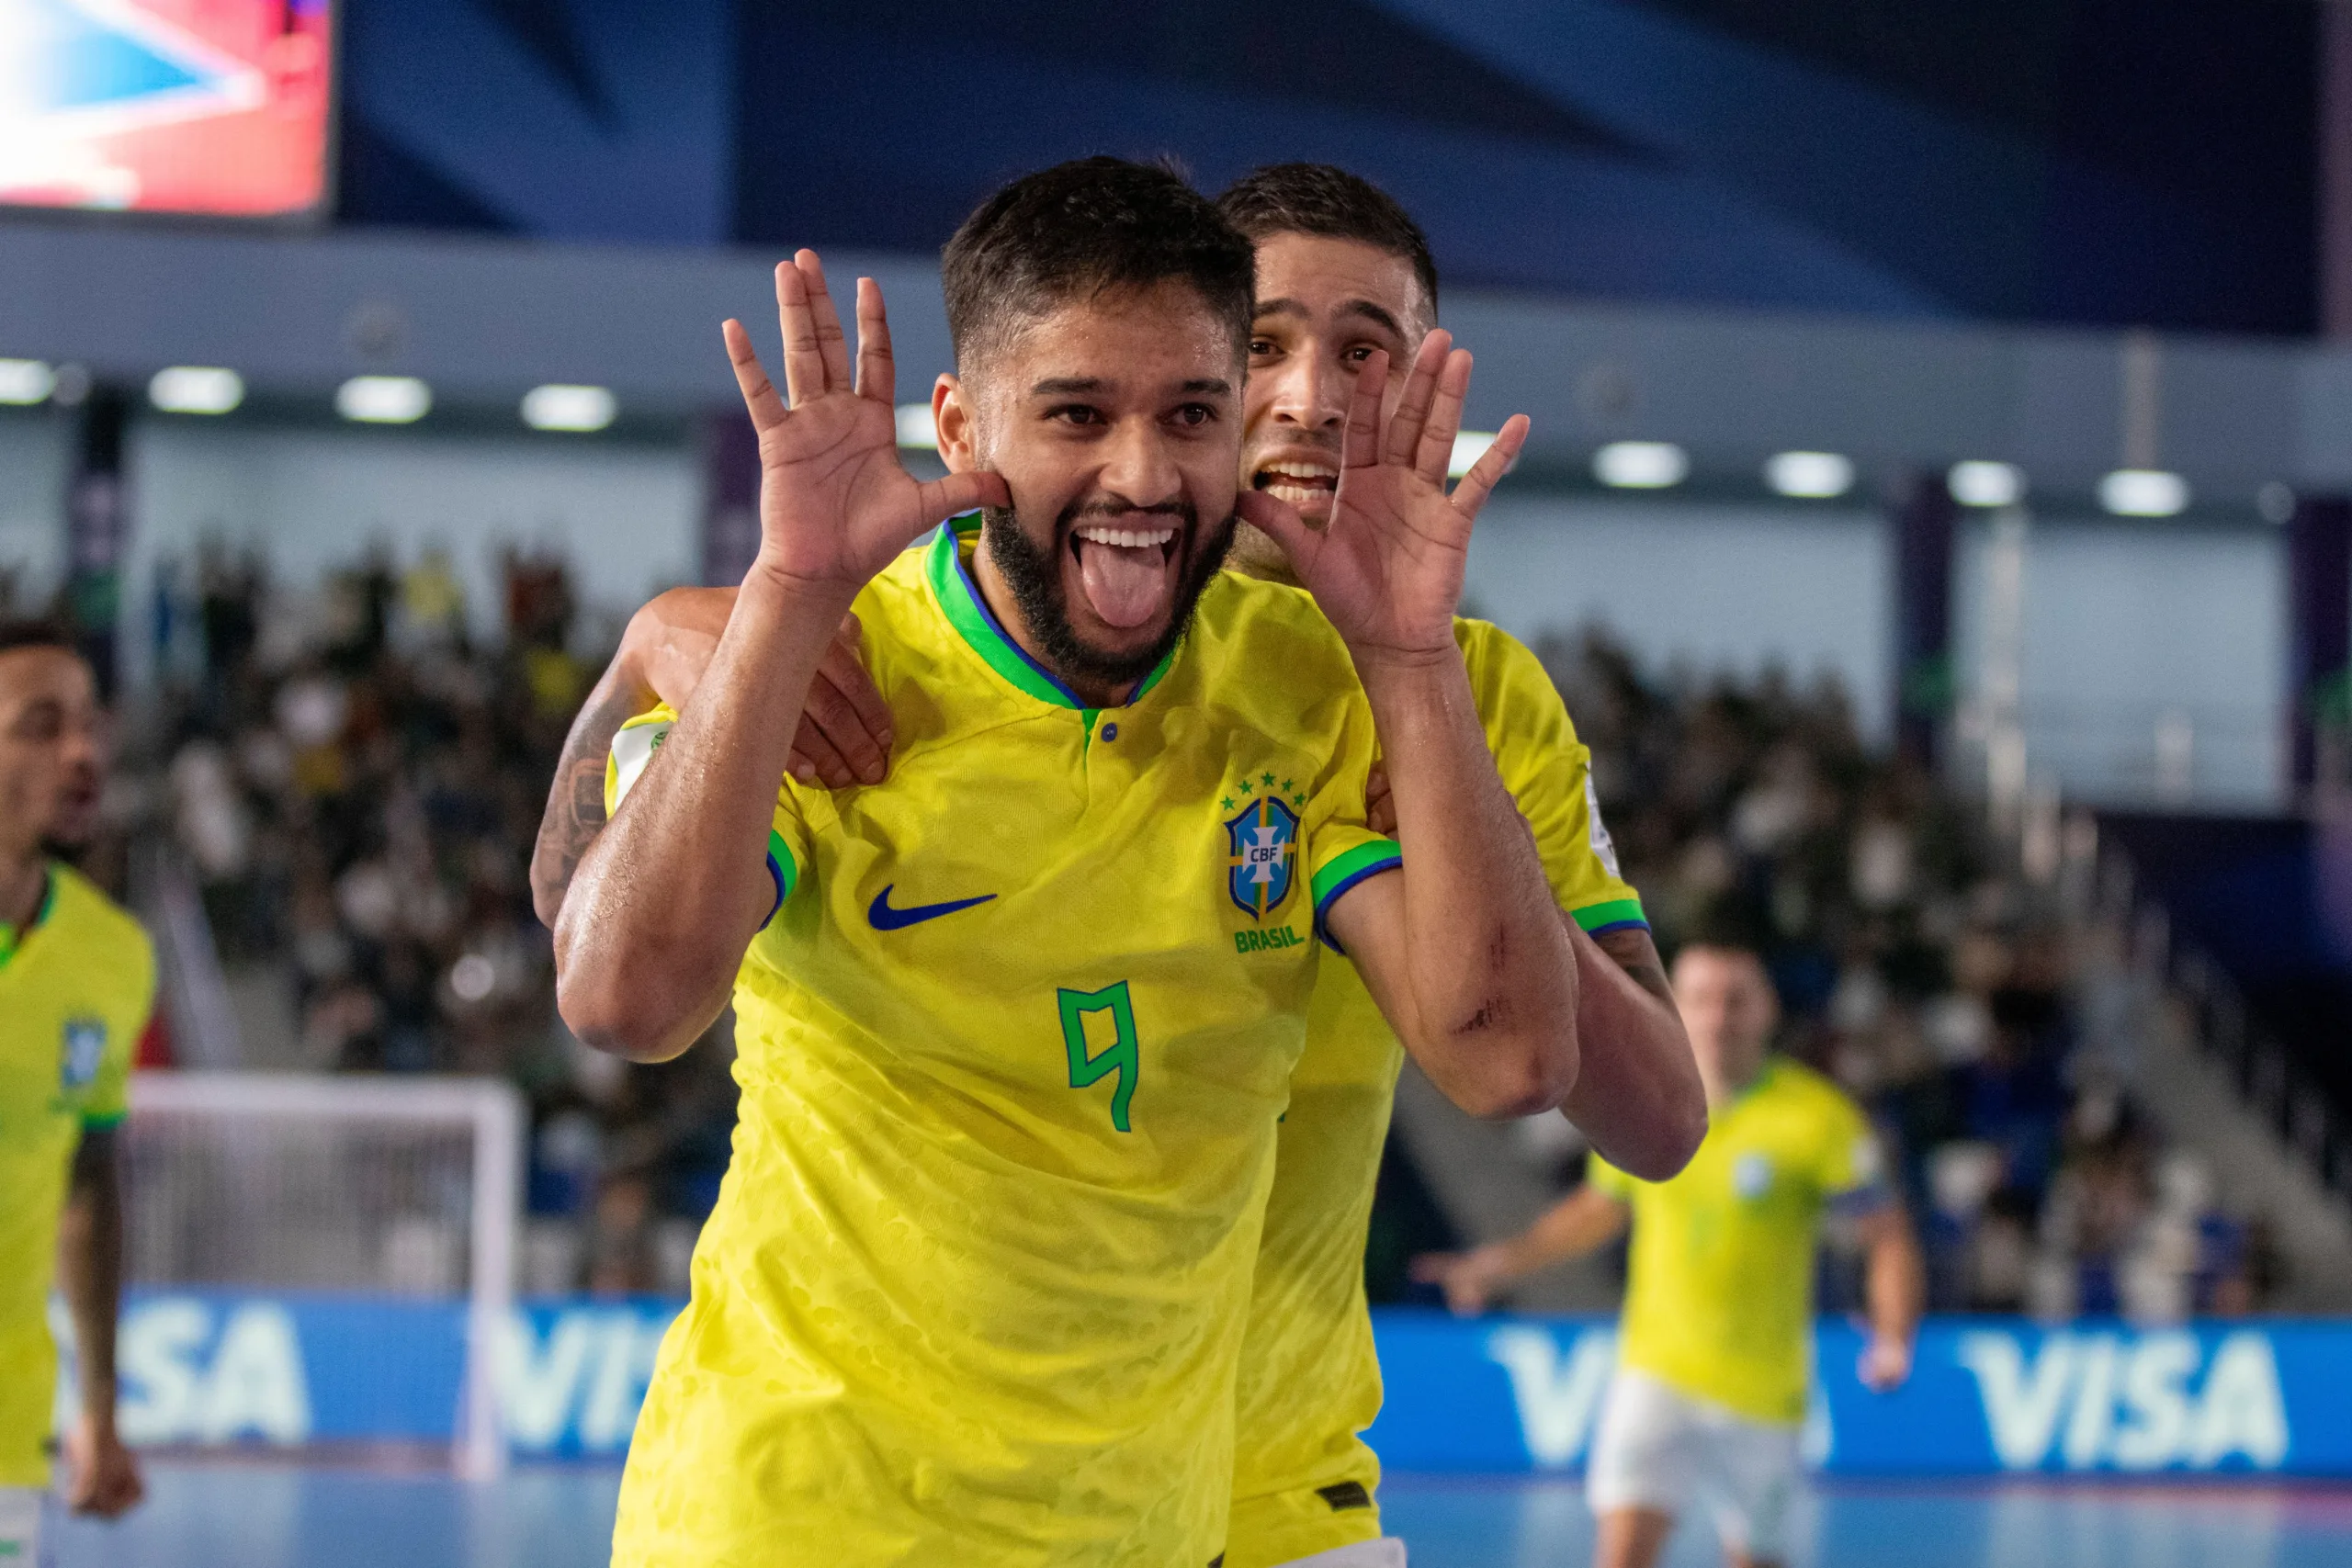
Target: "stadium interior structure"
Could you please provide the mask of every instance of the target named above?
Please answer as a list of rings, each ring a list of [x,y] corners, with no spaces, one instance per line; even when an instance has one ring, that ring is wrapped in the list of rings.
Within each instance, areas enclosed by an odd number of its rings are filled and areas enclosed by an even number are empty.
[[[1415,204],[1413,169],[1508,149],[1553,195],[1510,228],[1422,184],[1446,264],[1483,240],[1545,261],[1463,267],[1442,319],[1479,360],[1469,424],[1532,412],[1532,446],[1477,528],[1470,605],[1538,649],[1591,750],[1601,809],[1665,948],[1729,906],[1753,920],[1789,1012],[1783,1045],[1860,1097],[1896,1155],[1938,1315],[2149,1332],[2352,1312],[2352,351],[2250,284],[2167,296],[2158,283],[2212,259],[2189,240],[2119,273],[2115,298],[1960,284],[1877,231],[1875,251],[1790,186],[1803,147],[1714,208],[1677,174],[1610,172],[1662,152],[1719,179],[1737,162],[1681,91],[1634,95],[1559,63],[1479,124],[1408,105],[1363,133]],[[525,874],[556,750],[632,606],[672,583],[730,581],[749,558],[748,450],[715,322],[765,318],[775,244],[806,236],[888,296],[905,398],[951,362],[931,241],[786,146],[775,96],[744,81],[797,21],[831,68],[885,33],[896,67],[945,82],[956,47],[981,47],[1040,91],[1131,74],[1156,92],[1148,122],[1204,175],[1245,168],[1255,144],[1199,128],[1225,101],[1113,26],[1097,59],[1023,30],[922,46],[891,30],[933,16],[842,23],[797,6],[729,34],[707,6],[667,37],[677,81],[622,69],[615,22],[521,20],[441,0],[403,24],[350,5],[339,225],[246,230],[9,215],[0,248],[0,610],[77,616],[117,693],[119,764],[94,864],[158,934],[165,1001],[141,1062],[159,1071],[481,1077],[509,1083],[526,1109],[512,1288],[528,1302],[673,1301],[728,1160],[735,1100],[725,1035],[661,1067],[596,1055],[563,1030]],[[1585,1151],[1564,1121],[1474,1124],[1408,1072],[1383,1175],[1366,1278],[1382,1306],[1432,1307],[1408,1257],[1516,1230],[1577,1180]],[[1567,5],[1546,60],[1600,35],[1677,70],[1731,50],[1749,107],[1849,75],[1840,125],[1894,136],[1908,167],[1973,167],[1980,123],[1884,114],[1864,93],[1917,89],[1698,6]],[[161,1180],[133,1188],[133,1286],[153,1292],[326,1283],[397,1298],[464,1294],[474,1195],[419,1199],[367,1248],[264,1264],[158,1240],[196,1199]],[[537,144],[482,107],[437,113],[397,78],[440,70],[483,28],[511,37],[484,69],[561,99]],[[1506,44],[1464,6],[1340,5],[1380,38],[1372,80],[1433,38],[1463,85],[1487,84]],[[1527,1314],[1596,1314],[1616,1303],[1623,1254],[1531,1280],[1511,1300]],[[586,1393],[555,1451],[610,1457],[628,1425]],[[2046,1510],[1951,1561],[2031,1562]],[[1833,1239],[1820,1278],[1825,1313],[1858,1304],[1859,1261]],[[1287,130],[1325,152],[1367,108],[1312,104]],[[955,159],[1041,162],[1069,150],[1034,128]],[[660,137],[721,149],[725,177],[679,181]],[[946,152],[910,214],[986,187]],[[681,82],[728,81],[735,130],[701,125]],[[256,1441],[194,1416],[156,1438],[185,1450]],[[1443,1553],[1454,1493],[1408,1491]],[[924,410],[910,402],[900,430],[910,464],[933,464]],[[1558,1523],[1533,1493],[1508,1527],[1531,1542]],[[1842,1497],[1819,1517],[1821,1551],[1860,1513]],[[615,153],[606,191],[576,169],[592,147]],[[1690,258],[1721,238],[1738,285]],[[1870,1516],[1856,1540],[1901,1540],[1907,1525]],[[1989,223],[2008,198],[1961,179]],[[859,216],[825,229],[829,194]]]
[[[2244,1150],[2180,1144],[2147,1057],[2188,1005],[2198,1048],[2222,1052],[2316,1217],[2347,1166],[2330,1063],[2246,1016],[2229,969],[2188,933],[2154,935],[2165,887],[2132,872],[2134,845],[2167,846],[2176,817],[2263,814],[2328,786],[2342,731],[2324,728],[2295,780],[2287,581],[2301,534],[2341,525],[2320,488],[2352,457],[2278,433],[2319,429],[2336,362],[2324,350],[2131,335],[1731,318],[1464,294],[1448,299],[1448,322],[1484,351],[1473,419],[1530,405],[1553,413],[1479,532],[1473,606],[1541,649],[1596,755],[1605,815],[1665,939],[1724,896],[1764,908],[1802,1045],[1899,1125],[1918,1209],[1937,1224],[1939,1306],[2114,1310],[2142,1277],[2149,1313],[2345,1302],[2352,1251],[2278,1206]],[[0,254],[57,281],[58,331],[119,319],[125,298],[187,337],[170,357],[237,366],[243,400],[220,415],[157,410],[155,348],[62,339],[98,386],[5,416],[13,593],[38,605],[65,577],[62,501],[107,445],[134,514],[120,568],[125,827],[159,889],[193,883],[211,940],[174,954],[174,1059],[223,1067],[509,1073],[535,1101],[527,1288],[673,1290],[725,1159],[730,1096],[718,1053],[626,1070],[567,1044],[522,875],[554,750],[629,606],[739,548],[707,319],[755,309],[761,263],[572,255],[444,241],[421,257],[363,241],[0,232]],[[337,390],[368,372],[353,325],[395,322],[431,412],[401,424],[337,418]],[[904,361],[945,366],[936,282],[919,264],[848,259],[884,279]],[[596,432],[528,429],[520,407],[544,385],[601,387],[616,413]],[[2118,469],[2179,475],[2189,500],[2169,516],[2118,515],[2098,495]],[[1785,494],[1789,452],[1833,457],[1821,495]],[[313,301],[317,320],[222,303],[230,276],[246,299]],[[630,319],[645,356],[563,324]],[[1537,1188],[1573,1151],[1540,1144],[1521,1158]],[[2293,407],[2292,421],[2198,418],[2201,410]],[[1442,1179],[1423,1190],[1422,1231],[1448,1209]],[[1600,477],[1648,453],[1674,474]]]

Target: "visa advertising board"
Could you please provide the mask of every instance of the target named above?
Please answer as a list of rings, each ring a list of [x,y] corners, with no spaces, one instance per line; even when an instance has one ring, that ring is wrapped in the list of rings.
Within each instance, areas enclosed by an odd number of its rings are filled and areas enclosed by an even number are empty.
[[[2352,1323],[2266,1319],[2143,1330],[2106,1322],[2046,1328],[2013,1319],[1935,1319],[1923,1329],[1914,1377],[1895,1393],[1873,1394],[1855,1375],[1862,1337],[1841,1322],[1817,1331],[1817,1389],[1804,1446],[1816,1469],[1841,1475],[2117,1474],[2143,1477],[2352,1476]],[[455,1428],[466,1354],[463,1308],[453,1303],[312,1295],[178,1292],[133,1295],[120,1334],[123,1430],[136,1443],[204,1446],[446,1441]],[[1582,1468],[1615,1360],[1615,1328],[1608,1319],[1496,1318],[1471,1322],[1403,1311],[1374,1315],[1388,1399],[1369,1438],[1392,1471],[1571,1473]],[[492,1350],[506,1432],[518,1457],[616,1458],[624,1454],[673,1302],[531,1302],[515,1310]]]

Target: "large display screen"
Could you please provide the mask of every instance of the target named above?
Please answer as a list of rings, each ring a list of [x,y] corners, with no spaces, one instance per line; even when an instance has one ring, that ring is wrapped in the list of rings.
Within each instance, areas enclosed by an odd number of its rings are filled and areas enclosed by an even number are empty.
[[[333,49],[331,0],[0,0],[0,204],[252,217],[299,215],[320,208],[326,197]]]

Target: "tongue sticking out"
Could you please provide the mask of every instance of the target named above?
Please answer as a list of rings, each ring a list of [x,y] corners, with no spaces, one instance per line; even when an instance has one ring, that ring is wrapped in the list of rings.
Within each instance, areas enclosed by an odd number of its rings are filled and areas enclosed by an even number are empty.
[[[1159,546],[1131,547],[1082,539],[1077,544],[1081,581],[1089,604],[1105,624],[1125,630],[1145,626],[1165,611],[1170,596],[1167,554]]]

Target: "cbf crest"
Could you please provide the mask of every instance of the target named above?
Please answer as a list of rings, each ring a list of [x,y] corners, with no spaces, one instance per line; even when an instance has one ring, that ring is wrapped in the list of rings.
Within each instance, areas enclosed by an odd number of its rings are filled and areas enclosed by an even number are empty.
[[[74,1018],[67,1021],[63,1028],[62,1076],[62,1087],[67,1089],[76,1089],[88,1086],[96,1077],[103,1058],[107,1037],[107,1026],[102,1020],[92,1018]]]
[[[1229,891],[1234,903],[1254,919],[1262,920],[1284,902],[1293,886],[1298,849],[1299,818],[1291,806],[1270,790],[1251,800],[1224,824],[1228,834]]]

